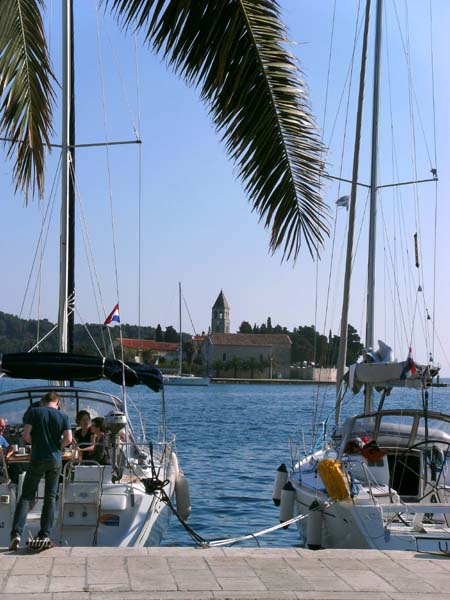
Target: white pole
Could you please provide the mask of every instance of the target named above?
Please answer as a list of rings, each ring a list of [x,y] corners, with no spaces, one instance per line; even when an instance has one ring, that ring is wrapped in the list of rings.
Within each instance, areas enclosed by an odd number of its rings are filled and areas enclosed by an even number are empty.
[[[69,199],[68,195],[70,171],[69,129],[70,125],[71,72],[70,49],[71,17],[70,0],[62,0],[62,127],[61,172],[61,213],[60,236],[60,271],[59,294],[59,315],[58,319],[59,329],[59,352],[67,352],[68,310],[68,268],[69,254],[68,239],[69,235],[68,212],[68,205]]]
[[[335,416],[337,425],[339,423],[340,409],[340,400],[339,394],[345,369],[348,339],[348,319],[351,275],[353,252],[354,228],[355,221],[357,188],[359,168],[360,146],[364,98],[365,80],[370,14],[370,9],[371,1],[367,0],[366,4],[365,21],[360,74],[358,101],[354,149],[352,180],[351,195],[349,209],[347,242],[346,263],[344,281],[343,301],[341,319],[340,337],[337,364],[336,389],[338,397]]]
[[[374,315],[375,293],[375,269],[376,247],[376,225],[377,203],[378,168],[378,136],[379,114],[380,86],[381,63],[382,20],[383,4],[383,0],[377,0],[376,26],[375,41],[374,68],[373,101],[372,130],[371,186],[370,201],[369,249],[368,256],[368,280],[367,303],[366,338],[366,349],[373,348],[374,344]],[[373,408],[373,391],[371,386],[366,386],[365,404],[364,408],[365,412],[371,412]]]

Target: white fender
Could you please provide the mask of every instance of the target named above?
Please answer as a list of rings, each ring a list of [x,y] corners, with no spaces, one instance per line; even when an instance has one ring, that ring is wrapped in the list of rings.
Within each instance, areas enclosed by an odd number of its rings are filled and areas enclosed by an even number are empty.
[[[287,469],[285,464],[283,462],[278,468],[276,472],[274,483],[273,494],[273,501],[276,506],[280,506],[281,493],[282,489],[286,483],[288,478],[288,474]]]
[[[171,457],[171,459],[174,469],[176,477],[180,472],[180,469],[178,460],[177,456],[175,452],[172,452]]]
[[[176,506],[178,515],[186,522],[191,512],[191,507],[188,480],[180,470],[176,477],[175,482],[175,490]]]
[[[280,511],[279,516],[280,524],[293,518],[294,514],[294,502],[296,494],[295,490],[290,481],[288,481],[283,487],[281,492],[280,505]]]
[[[306,520],[306,542],[308,549],[317,550],[321,548],[322,531],[323,513],[317,500],[314,500],[310,506],[308,516]]]

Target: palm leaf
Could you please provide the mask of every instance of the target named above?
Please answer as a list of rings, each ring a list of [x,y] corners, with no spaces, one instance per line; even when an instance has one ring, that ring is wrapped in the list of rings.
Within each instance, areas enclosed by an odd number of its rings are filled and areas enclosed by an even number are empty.
[[[308,96],[296,60],[284,47],[288,40],[285,28],[281,22],[278,0],[105,0],[124,27],[144,31],[147,40],[187,82],[201,88],[201,97],[209,106],[216,127],[225,141],[228,153],[238,166],[240,176],[253,207],[266,227],[271,229],[271,251],[282,248],[284,258],[297,257],[303,239],[314,256],[327,231],[327,208],[320,196],[320,180],[323,175],[322,155],[323,151],[309,107]]]
[[[41,13],[43,6],[43,0],[0,0],[0,132],[9,140],[8,157],[15,157],[14,177],[16,184],[16,189],[20,188],[26,192],[27,198],[30,188],[38,187],[38,193],[42,196],[44,189],[45,145],[50,143],[49,136],[51,132],[53,93],[51,85],[52,75],[45,37]]]

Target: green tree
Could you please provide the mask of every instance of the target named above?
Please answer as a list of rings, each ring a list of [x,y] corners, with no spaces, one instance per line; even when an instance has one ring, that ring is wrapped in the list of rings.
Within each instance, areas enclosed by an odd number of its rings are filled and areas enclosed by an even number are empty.
[[[348,326],[347,349],[346,364],[349,365],[355,363],[364,350],[364,346],[361,341],[361,339],[355,328],[350,324]]]
[[[242,368],[243,360],[236,356],[233,356],[230,360],[226,362],[225,367],[226,371],[233,371],[233,378],[237,379],[237,376],[238,370]]]
[[[162,329],[160,324],[158,322],[158,324],[155,331],[155,341],[162,342],[164,337],[163,334]]]
[[[260,362],[255,359],[257,358],[253,357],[248,358],[243,364],[243,368],[248,371],[250,371],[250,378],[253,379],[254,377],[255,370],[259,370],[260,366]]]
[[[308,93],[295,58],[286,48],[288,41],[277,0],[190,0],[105,0],[104,4],[111,10],[124,29],[141,32],[152,49],[162,54],[170,66],[189,83],[199,88],[201,97],[208,106],[215,126],[224,141],[258,217],[271,232],[270,247],[272,251],[280,249],[286,259],[297,257],[302,241],[306,242],[309,251],[315,255],[327,232],[327,208],[320,196],[320,182],[324,175],[322,156],[323,150],[310,109]],[[15,185],[27,191],[36,186],[41,196],[44,190],[45,150],[52,127],[52,108],[54,100],[54,80],[47,49],[42,16],[44,0],[1,1],[0,35],[0,134],[9,139],[9,155],[15,157]]]
[[[172,325],[165,328],[164,337],[164,341],[166,342],[173,343],[177,343],[179,340],[179,335]]]
[[[215,375],[216,378],[220,377],[221,371],[222,373],[225,369],[225,362],[221,360],[217,360],[212,364]]]
[[[249,322],[245,321],[243,321],[240,326],[238,332],[243,334],[252,333],[252,328]]]
[[[188,370],[191,370],[193,358],[194,358],[196,351],[196,346],[192,340],[187,340],[187,341],[183,343],[183,353],[187,362],[188,366]]]

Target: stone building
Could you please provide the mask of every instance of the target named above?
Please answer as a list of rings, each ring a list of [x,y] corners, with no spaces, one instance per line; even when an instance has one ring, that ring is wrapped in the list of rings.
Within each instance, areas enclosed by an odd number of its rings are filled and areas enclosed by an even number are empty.
[[[292,342],[287,334],[252,334],[230,333],[209,333],[202,345],[202,355],[209,375],[214,376],[215,366],[217,362],[229,363],[233,358],[237,358],[255,366],[246,370],[251,372],[243,374],[241,369],[240,375],[245,377],[250,376],[257,378],[268,378],[272,375],[286,378],[290,377],[291,348]],[[260,364],[265,368],[259,368]]]
[[[252,334],[230,333],[230,307],[222,289],[212,308],[211,323],[211,331],[206,335],[193,338],[198,344],[207,372],[212,377],[215,373],[215,365],[219,363],[229,363],[235,358],[242,360],[242,365],[239,370],[239,375],[244,377],[267,378],[273,376],[289,377],[292,342],[287,334]],[[244,363],[248,366],[246,374],[244,372]]]
[[[230,331],[230,308],[228,303],[224,295],[222,290],[221,290],[212,308],[211,331],[213,333],[223,333],[228,334]]]

